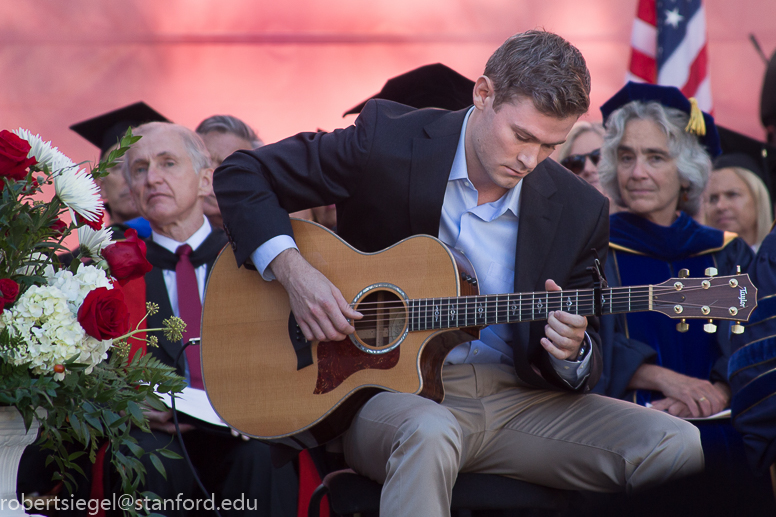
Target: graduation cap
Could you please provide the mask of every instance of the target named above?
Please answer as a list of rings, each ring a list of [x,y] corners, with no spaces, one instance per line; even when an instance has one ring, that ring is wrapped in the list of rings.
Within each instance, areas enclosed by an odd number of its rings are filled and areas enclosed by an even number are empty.
[[[717,126],[720,138],[722,154],[714,160],[714,170],[729,167],[741,167],[751,171],[760,177],[768,189],[772,199],[774,199],[774,189],[776,185],[776,146],[768,144],[721,126]]]
[[[657,102],[665,107],[678,109],[690,115],[690,122],[685,130],[697,135],[711,157],[718,156],[721,152],[718,133],[712,116],[700,110],[695,102],[690,102],[678,88],[669,86],[663,86],[644,83],[629,82],[601,107],[604,125],[612,112],[633,101],[652,102]]]
[[[98,116],[72,125],[70,128],[100,149],[101,157],[113,146],[119,141],[129,127],[135,127],[144,123],[157,121],[162,122],[170,122],[169,120],[146,104],[141,101]]]
[[[423,108],[432,107],[453,110],[463,109],[471,105],[473,101],[473,92],[474,82],[443,64],[438,63],[420,67],[390,79],[386,82],[381,91],[344,113],[343,116],[360,113],[366,103],[372,99],[383,99],[398,102],[416,108]]]

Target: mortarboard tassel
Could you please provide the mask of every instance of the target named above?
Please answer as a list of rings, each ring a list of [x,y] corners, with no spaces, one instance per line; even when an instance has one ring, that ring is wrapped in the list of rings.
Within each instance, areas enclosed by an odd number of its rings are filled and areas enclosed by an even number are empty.
[[[705,136],[706,130],[703,114],[699,107],[696,99],[693,97],[688,99],[691,103],[690,118],[685,129],[686,132],[700,136]]]

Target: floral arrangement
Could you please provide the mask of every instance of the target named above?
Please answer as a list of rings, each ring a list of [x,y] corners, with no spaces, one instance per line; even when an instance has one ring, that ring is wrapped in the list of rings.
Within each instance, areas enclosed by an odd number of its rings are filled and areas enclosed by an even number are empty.
[[[58,477],[72,490],[76,472],[83,472],[76,460],[86,453],[94,463],[98,448],[108,439],[111,460],[122,479],[124,492],[133,493],[146,474],[136,458],[149,453],[154,464],[163,472],[157,453],[174,458],[172,451],[143,451],[128,434],[133,425],[149,430],[143,407],[166,410],[156,392],[181,392],[185,381],[149,354],[129,357],[130,341],[146,335],[148,344],[155,345],[156,337],[145,332],[162,331],[172,340],[179,340],[185,324],[177,318],[165,321],[165,329],[130,329],[130,319],[121,286],[152,269],[145,257],[145,244],[132,229],[127,231],[124,240],[113,242],[111,229],[103,227],[103,207],[94,178],[104,177],[137,138],[129,130],[106,160],[88,172],[39,137],[21,128],[12,132],[0,131],[0,404],[17,407],[28,428],[36,417],[41,426],[40,446],[51,450]],[[63,240],[75,230],[79,243],[68,266],[61,257],[68,253]],[[45,185],[53,185],[54,194],[49,201],[40,201]],[[146,316],[159,308],[149,303]],[[69,211],[71,223],[64,222],[61,217]]]

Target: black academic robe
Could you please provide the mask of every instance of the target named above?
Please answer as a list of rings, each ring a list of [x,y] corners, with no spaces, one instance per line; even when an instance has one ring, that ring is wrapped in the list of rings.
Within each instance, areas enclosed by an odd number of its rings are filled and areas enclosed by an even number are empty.
[[[277,468],[271,465],[269,446],[255,440],[244,441],[238,437],[233,437],[227,429],[188,419],[197,428],[182,434],[187,451],[207,488],[215,492],[217,501],[222,498],[238,501],[241,497],[246,501],[241,510],[221,511],[225,515],[267,515],[273,517],[291,517],[295,515],[298,482],[292,464]],[[132,300],[132,307],[143,307],[146,300],[159,304],[159,311],[148,318],[145,328],[162,328],[164,319],[173,315],[162,270],[175,269],[178,256],[148,239],[146,257],[154,267],[144,278],[145,288],[145,300]],[[166,478],[156,470],[147,454],[140,459],[146,469],[145,490],[150,490],[164,499],[173,499],[181,492],[184,498],[204,498],[195,483],[190,470],[184,461],[159,456],[167,473]],[[189,257],[195,268],[206,263],[208,276],[220,251],[228,243],[223,230],[215,229]],[[185,372],[185,354],[174,364],[182,345],[181,341],[169,341],[158,331],[159,347],[147,347],[148,352],[167,365],[174,366],[182,377]],[[131,434],[145,451],[164,447],[183,456],[181,445],[177,438],[158,431],[146,433],[134,428]],[[188,512],[178,507],[163,513],[169,516],[198,515],[202,512]],[[110,489],[116,491],[115,482],[108,479]],[[134,284],[132,293],[144,292]]]
[[[745,332],[732,338],[734,352],[729,361],[729,380],[733,395],[731,407],[734,426],[742,434],[749,462],[758,471],[764,473],[776,462],[776,225],[761,245],[749,271],[752,282],[758,289],[758,305],[745,327]]]
[[[148,317],[147,328],[163,328],[163,321],[173,315],[172,309],[163,275],[163,270],[175,270],[177,262],[177,256],[173,253],[148,239],[146,257],[154,267],[145,277],[145,286],[146,300],[159,304],[159,311],[154,315]],[[214,229],[201,245],[189,256],[194,269],[206,263],[208,278],[216,258],[227,242],[226,234],[221,229]],[[165,338],[162,333],[156,333],[159,339],[159,347],[148,347],[148,351],[165,364],[176,367],[179,374],[183,376],[185,371],[184,353],[175,365],[175,359],[182,346],[181,341],[173,342]]]

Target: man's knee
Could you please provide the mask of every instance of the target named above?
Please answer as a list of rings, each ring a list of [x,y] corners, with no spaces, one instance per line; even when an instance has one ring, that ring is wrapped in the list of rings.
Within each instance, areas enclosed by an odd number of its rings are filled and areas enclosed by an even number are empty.
[[[463,435],[460,425],[451,412],[439,404],[432,407],[414,408],[407,412],[406,416],[397,429],[394,441],[394,446],[409,447],[419,447],[424,455],[439,453],[449,454],[453,452],[456,457],[460,458]]]
[[[641,490],[700,472],[704,467],[704,458],[700,438],[699,430],[689,422],[661,413],[656,413],[644,430],[643,437],[653,437],[649,442],[650,447],[637,465],[631,476],[628,485],[629,491]]]

